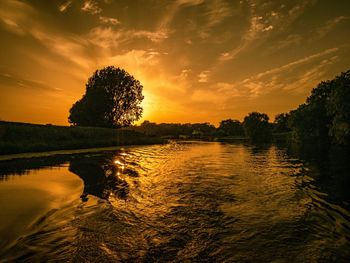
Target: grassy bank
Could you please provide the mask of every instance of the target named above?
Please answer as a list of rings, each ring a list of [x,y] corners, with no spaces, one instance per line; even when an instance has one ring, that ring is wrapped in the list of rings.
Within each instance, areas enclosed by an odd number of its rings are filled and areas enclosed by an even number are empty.
[[[154,144],[164,142],[159,138],[153,137],[149,137],[137,132],[128,130],[91,127],[71,127],[65,126],[43,125],[20,123],[0,121],[0,154],[6,154],[32,152],[53,151],[58,150],[77,149],[103,147],[126,145]]]

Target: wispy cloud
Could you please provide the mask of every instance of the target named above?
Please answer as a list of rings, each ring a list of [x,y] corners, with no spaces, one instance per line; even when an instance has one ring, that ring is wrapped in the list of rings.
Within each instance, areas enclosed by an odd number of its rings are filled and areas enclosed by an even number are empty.
[[[210,33],[212,29],[216,26],[220,25],[225,19],[231,16],[232,16],[233,11],[229,3],[225,1],[221,0],[214,0],[212,1],[206,2],[205,11],[204,13],[203,11],[203,18],[204,18],[206,22],[202,25],[201,25],[199,30],[198,32],[198,36],[203,39],[206,39],[210,37]]]
[[[87,36],[88,41],[92,43],[97,46],[105,48],[113,48],[117,47],[121,44],[132,40],[139,39],[147,39],[154,43],[158,43],[163,41],[168,38],[168,33],[164,31],[157,31],[135,30],[128,30],[124,28],[120,28],[116,29],[109,26],[105,27],[106,26],[97,26],[90,30]]]
[[[67,60],[72,62],[81,68],[88,69],[94,61],[92,58],[87,55],[88,46],[88,42],[84,39],[75,37],[71,37],[65,36],[66,37],[58,36],[53,34],[49,34],[46,32],[39,29],[32,29],[31,32],[32,36],[39,41],[50,50],[54,53],[65,58]]]
[[[11,1],[5,0],[1,2],[0,15],[0,20],[3,24],[7,30],[11,31],[16,34],[23,35],[27,34],[25,25],[29,17],[35,13],[35,10],[28,4],[20,1],[14,0]]]
[[[329,20],[322,26],[316,29],[316,37],[315,35],[314,39],[320,39],[324,37],[336,27],[336,26],[345,21],[350,21],[350,16],[339,16]]]
[[[144,66],[154,66],[158,64],[159,60],[160,53],[153,50],[138,50],[134,49],[122,54],[118,55],[108,58],[108,63],[115,65],[119,65],[128,69],[132,69],[135,71],[139,70]]]
[[[53,88],[45,82],[24,77],[17,74],[17,75],[6,73],[1,72],[0,75],[0,86],[3,86],[7,88],[14,87],[28,89],[35,89],[35,90],[39,89],[42,91],[53,91],[57,92],[62,90],[55,88]]]
[[[97,2],[93,0],[86,0],[83,4],[81,8],[82,11],[92,14],[98,14],[102,12],[102,10],[99,6]]]
[[[202,4],[205,1],[203,0],[178,0],[176,1],[178,5],[184,5],[193,6]]]
[[[212,27],[219,24],[225,19],[228,17],[232,16],[233,11],[230,6],[226,1],[220,0],[215,0],[208,3],[208,7],[206,12],[204,14],[205,18],[206,16],[208,20],[208,22],[206,26],[211,27]]]
[[[280,67],[275,68],[258,74],[259,75],[256,75],[257,78],[261,78],[266,76],[268,75],[272,75],[277,74],[281,72],[285,71],[293,67],[301,64],[306,63],[317,58],[327,55],[332,54],[338,51],[340,49],[338,48],[331,48],[323,51],[306,57],[292,62],[287,64]]]
[[[295,61],[289,63],[279,67],[274,68],[251,77],[246,79],[242,81],[238,84],[246,88],[249,94],[254,97],[261,95],[263,93],[267,93],[273,90],[281,89],[286,90],[297,90],[294,88],[289,88],[296,85],[300,88],[304,88],[307,80],[307,76],[309,76],[311,82],[311,75],[315,81],[317,75],[319,77],[322,75],[321,70],[330,63],[333,63],[334,59],[334,54],[340,49],[336,48],[331,48]],[[298,67],[311,62],[317,59],[327,56],[328,55],[332,55],[331,59],[322,59],[321,63],[321,67],[316,66],[320,64],[316,64],[311,70],[307,68],[307,73],[302,73],[302,76],[295,74],[294,75],[294,79],[290,81],[289,79],[287,83],[282,81],[287,79],[281,77],[281,75],[289,75],[287,73],[293,69],[298,69]],[[319,78],[316,80],[320,80]]]
[[[301,35],[297,34],[291,34],[289,35],[283,39],[271,45],[271,49],[276,50],[284,49],[288,47],[299,45],[302,42],[303,38]]]
[[[339,56],[333,56],[331,57],[323,60],[317,64],[313,65],[305,71],[304,71],[297,77],[296,77],[294,82],[290,83],[288,83],[282,87],[282,90],[295,93],[301,93],[305,91],[305,87],[310,89],[316,86],[322,79],[326,74],[331,66],[339,60]]]
[[[201,83],[207,83],[209,79],[209,77],[210,71],[208,70],[207,70],[200,72],[198,75],[198,82]]]
[[[65,2],[58,7],[58,8],[60,12],[66,12],[68,10],[72,3],[72,1],[67,1]]]
[[[264,95],[276,91],[295,94],[298,93],[304,93],[322,80],[332,65],[337,62],[339,58],[336,54],[339,50],[338,48],[332,48],[294,61],[286,64],[254,75],[237,82],[219,82],[211,86],[212,93],[221,94],[221,99],[216,102],[219,103],[226,104],[229,106],[235,98],[250,100],[259,98]]]
[[[283,11],[285,8],[284,4],[275,10],[270,10],[270,6],[274,2],[268,2],[263,5],[257,5],[254,0],[247,0],[247,4],[249,8],[250,12],[248,23],[248,27],[242,37],[239,45],[231,50],[221,54],[218,58],[219,61],[227,61],[236,58],[241,53],[246,51],[250,48],[258,46],[266,41],[271,34],[275,31],[280,32],[287,30],[290,25],[299,17],[312,2],[312,0],[303,1],[295,5],[287,11]],[[241,1],[241,5],[246,2]]]
[[[165,30],[150,31],[142,30],[131,30],[126,32],[128,33],[126,34],[130,35],[130,37],[142,38],[146,38],[152,41],[153,42],[160,42],[168,38],[168,32]]]
[[[7,18],[2,18],[2,22],[3,22],[7,29],[19,35],[25,35],[25,32],[21,26],[16,22],[11,19]]]
[[[118,19],[110,17],[103,16],[99,16],[99,18],[101,22],[102,23],[107,24],[116,25],[120,24],[120,21]]]

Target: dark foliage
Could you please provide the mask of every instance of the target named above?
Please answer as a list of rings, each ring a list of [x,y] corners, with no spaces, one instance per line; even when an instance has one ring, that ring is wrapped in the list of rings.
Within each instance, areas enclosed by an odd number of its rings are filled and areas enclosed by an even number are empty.
[[[145,121],[139,126],[133,126],[128,129],[130,129],[138,131],[151,136],[159,136],[175,138],[201,138],[215,135],[216,131],[215,126],[208,123],[197,123],[193,124],[187,123],[188,124],[172,123],[163,123],[157,124],[149,121]]]
[[[332,90],[331,95],[327,104],[328,115],[332,117],[332,122],[329,133],[333,138],[334,142],[338,144],[350,144],[350,70],[336,77],[333,81],[334,88]]]
[[[161,139],[155,137],[153,138],[145,136],[137,132],[123,129],[118,130],[114,129],[95,127],[72,127],[48,125],[42,125],[7,122],[0,122],[0,154],[48,151],[70,149],[76,149],[102,147],[124,145],[147,144],[162,143]]]
[[[290,132],[291,130],[289,126],[288,127],[288,122],[290,115],[289,113],[283,113],[276,115],[275,118],[273,125],[273,130],[275,133],[279,133]]]
[[[219,133],[223,135],[224,136],[244,136],[244,131],[243,126],[241,122],[237,120],[227,119],[228,120],[223,120],[220,122],[219,129]]]
[[[106,127],[125,127],[140,119],[142,112],[142,108],[140,105],[143,99],[142,91],[143,87],[140,82],[124,70],[113,66],[109,66],[96,71],[89,79],[86,85],[86,92],[82,98],[74,104],[70,110],[69,121],[72,125],[83,126]]]
[[[269,118],[267,114],[264,113],[254,112],[248,114],[249,115],[244,118],[243,125],[245,133],[245,134],[250,141],[254,143],[258,143],[267,142],[271,140],[272,134],[272,130],[271,125],[269,122]]]
[[[350,140],[350,70],[336,77],[335,79],[322,82],[315,88],[307,99],[305,104],[300,105],[297,109],[290,112],[289,125],[293,132],[296,139],[301,142],[316,143],[320,145],[326,145],[332,142],[336,144],[349,144]]]

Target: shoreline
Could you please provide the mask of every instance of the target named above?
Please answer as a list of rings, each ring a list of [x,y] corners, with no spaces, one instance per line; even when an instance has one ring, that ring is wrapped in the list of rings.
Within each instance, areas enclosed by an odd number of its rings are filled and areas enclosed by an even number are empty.
[[[83,149],[90,149],[124,147],[128,145],[141,145],[160,144],[166,141],[157,137],[151,137],[135,131],[120,129],[93,127],[67,126],[42,125],[34,124],[8,122],[0,121],[0,160],[4,159],[3,156],[40,153],[50,152],[79,151]]]
[[[76,149],[58,150],[54,151],[32,152],[10,154],[8,154],[0,155],[0,162],[4,161],[8,161],[20,159],[26,159],[35,158],[48,157],[62,155],[67,155],[85,153],[91,153],[116,150],[123,148],[127,148],[141,146],[146,146],[141,144],[139,145],[125,145],[105,147],[89,148]]]

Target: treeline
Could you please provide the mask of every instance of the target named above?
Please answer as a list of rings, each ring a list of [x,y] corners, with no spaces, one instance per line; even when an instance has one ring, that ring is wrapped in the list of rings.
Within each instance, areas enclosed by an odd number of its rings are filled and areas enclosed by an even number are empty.
[[[349,145],[350,141],[350,69],[335,77],[334,79],[321,82],[312,90],[311,95],[307,98],[305,103],[300,105],[297,109],[293,110],[288,113],[281,114],[277,116],[277,122],[281,129],[288,130],[292,132],[294,140],[303,143],[310,143],[320,145],[328,145],[332,144],[341,145]]]
[[[46,125],[33,124],[10,122],[0,121],[0,155],[7,154],[50,151],[74,149],[80,149],[126,145],[149,144],[163,143],[163,140],[156,137],[149,137],[134,131],[126,131],[122,129],[115,129],[96,127],[85,127]]]
[[[289,138],[297,142],[324,145],[335,144],[348,145],[350,141],[350,70],[343,73],[331,80],[324,81],[320,83],[314,88],[304,104],[300,105],[298,108],[287,113],[283,113],[276,115],[273,123],[269,122],[269,116],[264,113],[254,112],[250,113],[244,118],[243,122],[231,119],[222,120],[217,128],[213,125],[209,123],[201,123],[193,124],[165,123],[157,124],[149,121],[145,121],[139,126],[132,126],[127,128],[141,132],[147,135],[154,136],[177,138],[205,138],[244,137],[253,142],[266,142],[270,141],[274,138]]]
[[[245,117],[243,123],[238,120],[228,119],[220,121],[219,128],[209,123],[193,123],[195,124],[188,123],[184,124],[176,123],[162,123],[158,124],[148,121],[144,121],[140,126],[132,126],[127,129],[135,130],[149,136],[165,137],[179,139],[207,139],[222,138],[249,139],[254,142],[265,142],[270,140],[273,133],[277,132],[278,133],[286,131],[273,123],[269,123],[269,118],[267,114],[255,112],[251,112]]]
[[[148,121],[144,121],[141,125],[137,126],[131,126],[127,128],[133,130],[137,131],[149,136],[166,137],[180,139],[197,138],[201,138],[209,136],[215,136],[217,131],[214,125],[207,123],[198,123],[194,124],[188,123],[184,124],[176,123],[163,123],[157,124],[153,122]]]
[[[158,124],[148,121],[144,121],[140,126],[132,126],[126,129],[134,130],[149,136],[165,137],[179,139],[207,139],[231,137],[243,139],[247,137],[255,141],[266,140],[272,133],[274,125],[268,122],[269,117],[265,114],[255,112],[250,114],[246,117],[244,122],[240,122],[239,120],[226,119],[221,121],[219,127],[216,127],[209,123],[193,123],[195,124],[188,123],[184,124],[176,123],[162,123]],[[257,129],[258,133],[254,133]]]

